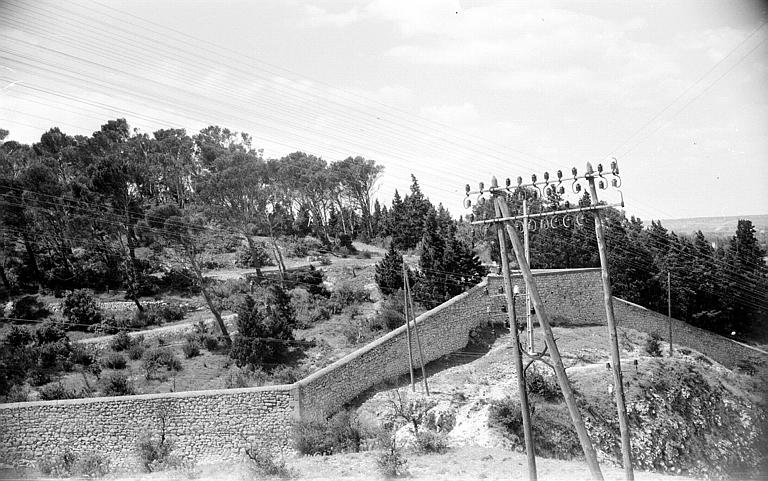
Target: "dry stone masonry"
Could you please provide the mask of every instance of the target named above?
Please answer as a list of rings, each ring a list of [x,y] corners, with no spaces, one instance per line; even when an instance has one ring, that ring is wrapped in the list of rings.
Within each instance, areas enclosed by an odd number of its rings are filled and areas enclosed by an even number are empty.
[[[0,464],[27,465],[68,449],[81,454],[96,452],[110,456],[114,465],[128,467],[137,464],[136,442],[143,433],[159,431],[165,420],[166,433],[175,443],[175,453],[196,463],[237,458],[251,444],[261,444],[275,451],[289,451],[292,422],[299,417],[321,415],[339,408],[373,386],[408,372],[406,332],[403,326],[292,385],[240,389],[8,404],[0,404]],[[503,284],[500,276],[490,275],[485,282],[416,318],[426,361],[431,361],[465,347],[473,329],[483,324],[506,322],[506,315],[500,308],[505,302],[498,289]],[[535,272],[540,294],[555,325],[592,325],[604,323],[600,269],[559,270]],[[758,366],[765,366],[766,353],[674,320],[675,342],[696,349],[731,369],[746,359]],[[617,298],[615,308],[619,326],[666,336],[668,318]],[[148,336],[178,336],[192,325],[170,326]],[[110,339],[91,340],[94,349],[105,349]],[[518,316],[524,316],[524,301],[522,295],[516,307]],[[525,293],[524,281],[515,275],[513,281]]]

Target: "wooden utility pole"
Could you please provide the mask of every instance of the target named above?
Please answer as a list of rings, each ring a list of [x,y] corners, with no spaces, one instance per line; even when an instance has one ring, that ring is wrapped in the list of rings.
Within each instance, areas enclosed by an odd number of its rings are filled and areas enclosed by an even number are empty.
[[[608,269],[607,251],[601,213],[597,209],[594,213],[596,234],[601,265],[601,274],[603,287],[605,308],[611,344],[611,353],[615,398],[618,414],[621,439],[623,462],[626,481],[634,481],[629,427],[625,401],[620,356],[612,298],[612,289]],[[587,178],[589,185],[592,206],[597,206],[598,202],[594,171],[590,163],[587,163]]]
[[[524,255],[523,248],[514,227],[505,221],[505,227],[512,244],[516,258],[526,285],[526,290],[531,300],[539,323],[543,330],[546,345],[550,354],[558,382],[564,397],[575,429],[584,453],[587,464],[593,479],[599,481],[604,479],[597,460],[596,453],[585,427],[583,419],[578,409],[573,391],[571,387],[558,349],[556,344],[548,316],[545,310],[528,263]],[[504,199],[497,196],[495,201],[504,218],[510,217],[509,209]],[[494,177],[493,185],[497,186],[497,182]]]
[[[513,347],[512,352],[516,375],[520,400],[528,467],[529,481],[537,481],[537,475],[534,444],[531,423],[529,406],[521,350],[516,322],[514,295],[510,273],[506,238],[501,225],[497,225],[497,229],[501,258],[508,317]],[[498,205],[495,205],[496,217],[501,217],[501,211]]]
[[[414,371],[414,367],[412,346],[410,328],[410,324],[408,321],[408,309],[409,311],[407,296],[407,267],[404,260],[403,263],[403,285],[404,307],[404,314],[406,322],[406,331],[408,347],[410,381],[410,385],[413,392],[415,392]]]
[[[526,295],[526,300],[525,304],[526,312],[527,340],[527,347],[528,353],[532,354],[535,352],[534,345],[534,340],[533,325],[531,313],[531,306],[530,297]],[[529,224],[527,204],[527,199],[523,199],[522,208],[523,206],[523,224],[524,242],[525,258],[530,266],[530,241]]]
[[[410,325],[410,318],[413,317],[413,330],[419,356],[419,362],[422,373],[422,381],[425,392],[428,397],[430,395],[425,366],[425,362],[419,336],[418,328],[416,324],[412,298],[410,287],[410,283],[406,272],[405,280],[406,290],[405,295],[406,301],[409,307],[410,316],[406,318],[406,323]]]
[[[673,354],[672,329],[671,296],[671,274],[669,269],[667,273],[668,297],[668,323],[669,337],[668,335],[669,341],[669,352],[670,358]]]

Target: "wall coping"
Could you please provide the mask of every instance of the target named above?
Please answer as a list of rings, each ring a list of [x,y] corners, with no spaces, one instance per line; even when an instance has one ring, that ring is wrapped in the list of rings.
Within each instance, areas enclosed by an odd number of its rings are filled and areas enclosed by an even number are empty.
[[[560,275],[566,273],[573,273],[596,272],[602,271],[600,267],[594,268],[582,268],[560,269],[532,269],[532,273],[534,277],[548,276],[555,275]],[[521,277],[522,275],[521,270],[511,270],[511,277]],[[502,278],[504,275],[488,273],[487,277],[492,278]]]
[[[395,337],[405,332],[406,326],[405,324],[391,331],[383,336],[352,352],[331,364],[323,368],[296,382],[297,386],[305,387],[309,384],[353,360],[358,358],[371,351]],[[448,308],[467,297],[472,293],[486,286],[488,281],[484,280],[472,288],[432,309],[421,314],[414,321],[415,325],[418,325],[428,318]]]
[[[233,395],[260,392],[289,392],[295,389],[295,384],[263,386],[245,388],[189,391],[162,393],[143,394],[122,396],[111,396],[74,399],[9,403],[0,404],[0,411],[5,410],[40,407],[45,406],[67,406],[87,404],[94,404],[124,400],[128,401],[162,399],[178,399],[226,395]]]
[[[734,340],[711,331],[704,330],[695,326],[691,325],[684,321],[673,318],[676,322],[684,324],[688,327],[703,331],[714,336],[749,349],[761,354],[768,356],[768,352],[750,345]],[[667,316],[635,303],[613,296],[613,299],[625,304],[650,312],[666,318]]]

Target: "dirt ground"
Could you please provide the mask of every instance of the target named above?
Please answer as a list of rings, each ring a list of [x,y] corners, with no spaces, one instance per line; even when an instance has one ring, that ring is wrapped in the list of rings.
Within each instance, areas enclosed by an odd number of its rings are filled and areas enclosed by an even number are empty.
[[[484,480],[491,481],[528,480],[526,454],[503,449],[472,446],[464,446],[451,449],[448,453],[440,455],[436,454],[420,455],[406,453],[408,476],[409,480]],[[286,465],[291,471],[293,480],[342,480],[355,481],[385,479],[377,470],[377,450],[358,453],[342,454],[330,456],[313,456],[288,459]],[[106,479],[118,481],[152,481],[197,479],[207,481],[242,481],[258,479],[278,479],[261,476],[245,464],[225,464],[206,466],[186,471],[143,474],[110,474]],[[537,479],[554,481],[563,480],[574,481],[591,479],[587,466],[580,460],[565,461],[537,458]],[[682,481],[695,478],[679,476],[670,476],[649,472],[635,471],[635,479],[639,481]],[[624,480],[623,470],[619,467],[603,464],[601,468],[605,479],[609,481]],[[18,474],[0,472],[0,480],[31,479],[41,479],[33,474],[20,478]]]

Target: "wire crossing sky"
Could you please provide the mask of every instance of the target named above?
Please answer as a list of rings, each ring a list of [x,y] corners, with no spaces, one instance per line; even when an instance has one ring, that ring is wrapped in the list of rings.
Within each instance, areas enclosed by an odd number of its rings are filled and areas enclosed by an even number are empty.
[[[109,119],[123,117],[143,133],[174,126],[192,133],[212,123],[250,133],[267,157],[280,157],[298,149],[333,161],[360,154],[387,167],[378,194],[388,202],[395,188],[406,192],[413,172],[427,196],[461,215],[464,184],[489,183],[491,176],[516,178],[584,166],[619,159],[628,213],[647,219],[768,213],[768,194],[762,185],[768,178],[768,30],[766,13],[760,2],[688,1],[664,2],[477,2],[375,0],[367,2],[265,2],[75,1],[70,2],[3,0],[0,4],[0,127],[11,131],[10,139],[32,144],[47,129],[56,125],[69,134],[89,135]]]

